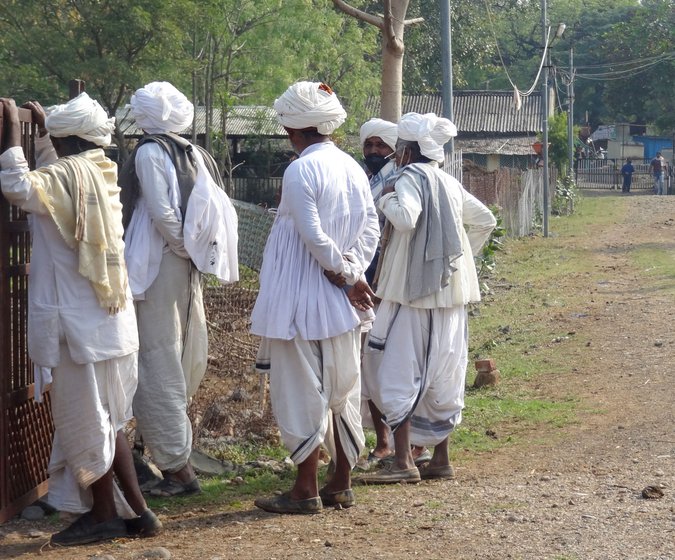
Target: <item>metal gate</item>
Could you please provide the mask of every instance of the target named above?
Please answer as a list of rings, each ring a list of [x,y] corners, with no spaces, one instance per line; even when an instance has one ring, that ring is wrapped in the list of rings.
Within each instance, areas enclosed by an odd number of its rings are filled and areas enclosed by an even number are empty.
[[[579,159],[575,173],[577,185],[581,188],[598,189],[614,189],[621,190],[623,181],[620,171],[625,161],[614,159]],[[654,180],[649,170],[649,161],[632,160],[635,171],[632,178],[631,190],[648,190],[654,188]]]
[[[30,235],[26,215],[11,205],[0,194],[0,522],[4,522],[47,492],[47,469],[53,432],[49,396],[48,392],[42,404],[36,403],[33,398],[34,391],[32,366],[27,353],[27,333],[28,277],[30,264]],[[19,109],[22,124],[22,143],[28,161],[33,161],[32,137],[35,131],[30,112],[24,109]],[[0,146],[2,138],[3,122],[0,110]]]

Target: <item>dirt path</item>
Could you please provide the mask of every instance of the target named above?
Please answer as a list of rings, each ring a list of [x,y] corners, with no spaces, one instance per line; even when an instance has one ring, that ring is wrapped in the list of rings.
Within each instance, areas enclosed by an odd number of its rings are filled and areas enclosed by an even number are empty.
[[[519,559],[675,559],[675,394],[673,370],[675,345],[673,296],[639,275],[630,260],[630,252],[647,245],[675,252],[675,197],[637,196],[624,198],[628,218],[591,237],[560,240],[573,246],[583,245],[598,274],[576,277],[555,289],[574,289],[586,294],[583,309],[567,309],[550,319],[562,329],[572,329],[577,333],[559,351],[569,353],[570,372],[546,380],[541,392],[550,395],[576,395],[580,402],[579,422],[560,430],[531,434],[531,444],[507,448],[458,466],[458,481],[423,483],[417,486],[371,487],[357,489],[358,507],[343,511],[331,510],[317,516],[299,517],[264,514],[245,502],[241,511],[221,510],[192,511],[188,516],[164,519],[168,531],[156,539],[44,552],[51,558],[89,558],[106,555],[118,560],[135,558],[154,547],[165,547],[175,559],[254,559],[337,558],[360,559],[384,558]],[[0,526],[0,557],[35,558],[45,538],[28,539],[26,522]],[[653,500],[642,499],[641,490],[648,485],[661,486],[665,497]]]

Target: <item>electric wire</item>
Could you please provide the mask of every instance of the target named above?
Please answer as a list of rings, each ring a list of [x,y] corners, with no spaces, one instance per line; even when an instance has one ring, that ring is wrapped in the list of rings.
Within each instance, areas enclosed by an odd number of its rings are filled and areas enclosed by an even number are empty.
[[[515,92],[522,97],[527,97],[533,93],[537,87],[542,69],[543,69],[546,57],[546,49],[543,49],[542,56],[537,73],[537,74],[531,87],[526,90],[521,90],[513,81],[504,62],[500,47],[496,35],[493,17],[488,1],[484,0],[484,4],[486,8],[491,33],[493,37],[501,65],[511,86],[512,86]],[[548,47],[551,31],[550,25],[547,29],[546,44]]]

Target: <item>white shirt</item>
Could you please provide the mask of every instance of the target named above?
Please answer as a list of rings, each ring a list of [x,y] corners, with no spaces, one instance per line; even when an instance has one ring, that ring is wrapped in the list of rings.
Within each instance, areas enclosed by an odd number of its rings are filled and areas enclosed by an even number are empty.
[[[433,162],[428,165],[433,166],[441,179],[441,185],[447,189],[456,215],[468,229],[462,228],[462,256],[452,263],[457,269],[451,276],[449,285],[440,291],[408,303],[406,296],[406,282],[410,256],[410,245],[422,208],[422,203],[412,178],[409,174],[402,175],[395,183],[395,191],[382,196],[378,203],[378,207],[392,224],[393,229],[384,253],[384,258],[378,283],[377,295],[382,299],[418,308],[445,308],[480,301],[480,291],[473,257],[487,240],[496,223],[496,219],[487,207],[464,189],[456,179],[441,170]]]
[[[340,150],[331,141],[312,145],[305,149],[297,160],[291,163],[284,175],[281,200],[273,226],[265,248],[260,276],[260,291],[253,311],[251,332],[265,337],[289,340],[297,336],[306,340],[321,340],[349,332],[360,323],[343,290],[330,283],[322,271],[327,270],[343,274],[352,285],[365,270],[373,257],[379,237],[379,226],[367,176],[355,160]]]
[[[143,300],[145,291],[152,285],[158,274],[163,253],[172,251],[182,258],[190,258],[184,246],[180,205],[181,199],[175,168],[169,156],[157,143],[149,142],[138,148],[135,164],[141,192],[125,235],[125,255],[131,289],[135,299]]]
[[[78,273],[78,255],[64,241],[47,209],[40,200],[30,180],[31,174],[39,174],[40,170],[30,172],[21,147],[7,149],[0,157],[2,189],[6,199],[30,214],[32,241],[31,268],[29,277],[28,348],[30,356],[36,366],[46,368],[57,367],[60,362],[59,343],[66,342],[73,361],[80,364],[92,363],[127,355],[138,350],[138,336],[133,303],[128,292],[126,308],[113,315],[108,315],[108,310],[101,307],[89,280]],[[57,159],[48,135],[35,140],[37,165],[43,166]]]

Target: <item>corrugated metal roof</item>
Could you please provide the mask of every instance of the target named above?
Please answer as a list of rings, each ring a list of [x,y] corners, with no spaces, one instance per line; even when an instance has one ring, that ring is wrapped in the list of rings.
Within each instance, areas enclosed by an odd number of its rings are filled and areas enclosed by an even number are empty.
[[[535,155],[532,146],[536,138],[533,133],[531,136],[504,136],[489,138],[473,138],[457,139],[455,143],[455,148],[466,154],[471,153],[475,154],[498,155]]]
[[[276,118],[276,113],[271,107],[263,106],[235,106],[228,112],[227,121],[227,133],[228,137],[245,136],[261,136],[286,138],[287,134]],[[118,125],[123,132],[125,136],[143,136],[143,131],[137,127],[129,108],[120,108],[115,115]],[[206,110],[204,106],[197,106],[195,110],[195,127],[199,135],[205,134],[206,120]],[[212,114],[212,121],[214,130],[219,130],[222,116],[221,109],[214,108]],[[192,125],[180,134],[187,136],[192,135]]]
[[[480,134],[484,135],[499,134],[535,134],[541,131],[541,96],[539,91],[523,99],[521,109],[516,111],[512,91],[489,91],[465,90],[453,92],[453,103],[454,121],[457,126],[459,140],[466,134]],[[442,96],[436,94],[402,96],[402,112],[433,113],[442,116],[443,108]],[[370,114],[379,115],[380,109],[380,98],[371,97],[365,106]]]

